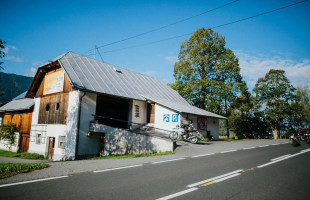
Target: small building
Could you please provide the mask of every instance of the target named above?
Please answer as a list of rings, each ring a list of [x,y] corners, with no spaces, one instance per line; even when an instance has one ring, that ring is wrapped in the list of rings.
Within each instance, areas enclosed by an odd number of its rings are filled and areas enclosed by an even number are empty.
[[[43,154],[53,160],[70,159],[75,159],[79,157],[125,153],[140,153],[173,150],[173,143],[163,137],[157,137],[156,132],[166,136],[171,131],[185,119],[191,119],[198,130],[205,136],[209,133],[218,139],[219,124],[218,119],[225,119],[221,116],[192,106],[175,91],[165,84],[156,79],[70,52],[62,55],[39,68],[25,97],[34,99],[35,105],[33,110],[30,135],[30,143],[28,152]],[[142,126],[154,128],[154,133],[143,134],[139,131]]]
[[[27,152],[29,147],[30,132],[31,126],[32,115],[34,104],[34,100],[31,98],[24,98],[26,93],[26,92],[16,97],[11,101],[1,107],[0,108],[0,126],[7,126],[10,124],[14,125],[15,127],[16,140],[13,146],[8,145],[8,141],[0,140],[0,149],[12,151],[17,152]]]

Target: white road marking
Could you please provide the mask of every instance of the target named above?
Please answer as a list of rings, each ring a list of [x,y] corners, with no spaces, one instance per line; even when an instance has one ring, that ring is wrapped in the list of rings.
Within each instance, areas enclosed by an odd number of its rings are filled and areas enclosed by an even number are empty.
[[[24,184],[38,182],[44,181],[57,179],[69,177],[70,176],[58,176],[60,177],[55,177],[40,179],[33,180],[20,182],[13,183],[0,185],[0,187],[6,187],[11,186]]]
[[[180,160],[186,159],[184,158],[178,158],[176,159],[166,160],[162,161],[154,162],[151,164],[156,164],[161,163],[170,162]]]
[[[197,190],[199,188],[191,188],[177,193],[172,194],[168,196],[163,197],[156,200],[166,200],[180,196],[193,191]]]
[[[228,176],[218,179],[214,180],[213,182],[217,183],[228,179],[232,178],[236,176],[241,175],[240,173],[235,173],[237,174],[233,174],[229,176]]]
[[[290,156],[292,154],[288,154],[286,155],[272,159],[270,160],[273,161],[284,158],[285,157]]]
[[[257,148],[255,147],[250,147],[246,148],[242,148],[245,150]]]
[[[275,143],[277,144],[271,144],[275,146],[276,145],[280,145],[280,143]]]
[[[124,169],[128,168],[139,167],[143,165],[131,165],[133,166],[128,166],[116,168],[114,168],[102,170],[93,171],[94,173],[103,172],[116,170],[120,169]]]
[[[302,152],[298,153],[288,156],[284,157],[280,159],[278,159],[274,161],[261,165],[256,168],[261,168],[275,163],[285,160],[289,158],[297,156],[301,154],[309,152],[310,150],[304,151],[305,150],[301,151]]]
[[[269,145],[264,145],[262,146],[258,146],[262,148],[264,147],[271,146]]]
[[[305,149],[300,152],[306,152],[310,151],[310,149]]]
[[[221,152],[219,153],[223,153],[234,152],[238,150],[230,150]]]
[[[208,154],[204,154],[200,155],[192,156],[192,158],[202,157],[205,156],[214,155],[216,153],[210,153]]]
[[[239,170],[238,170],[225,174],[215,177],[208,179],[195,183],[185,186],[188,187],[194,187],[208,182],[213,181],[217,179],[224,178],[222,177],[227,177],[231,175],[236,174],[242,171],[242,169],[241,169]]]

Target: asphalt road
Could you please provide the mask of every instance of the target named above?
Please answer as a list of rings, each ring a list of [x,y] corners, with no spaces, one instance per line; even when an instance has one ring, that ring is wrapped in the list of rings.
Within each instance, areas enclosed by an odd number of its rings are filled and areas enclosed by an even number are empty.
[[[196,155],[199,157],[190,157],[180,158],[173,160],[163,160],[163,162],[145,163],[141,165],[128,166],[123,168],[77,174],[71,176],[50,180],[44,180],[40,182],[26,183],[15,185],[0,185],[0,199],[161,199],[167,199],[171,198],[178,199],[309,199],[310,169],[310,145],[303,144],[301,147],[294,147],[289,144],[275,145],[263,146],[251,149],[242,149],[235,151],[227,151],[210,155]],[[274,157],[279,159],[271,161]]]

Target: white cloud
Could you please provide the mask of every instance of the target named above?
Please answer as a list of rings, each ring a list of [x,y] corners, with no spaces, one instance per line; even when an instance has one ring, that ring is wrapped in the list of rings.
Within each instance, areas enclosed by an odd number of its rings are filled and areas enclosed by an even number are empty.
[[[30,77],[34,77],[36,73],[37,69],[33,67],[31,67],[30,70],[30,72],[24,75]]]
[[[171,63],[173,64],[178,61],[178,57],[176,56],[165,56],[165,59]]]
[[[23,59],[15,56],[7,55],[3,58],[6,60],[7,60],[20,63],[23,62]]]
[[[23,62],[23,59],[19,57],[11,55],[11,52],[10,54],[8,53],[12,51],[11,50],[17,51],[18,50],[16,46],[10,45],[6,45],[4,49],[5,54],[6,54],[4,58],[6,60],[7,60],[20,63]]]
[[[241,73],[247,82],[249,87],[253,88],[256,82],[259,78],[264,77],[267,72],[271,69],[280,69],[286,71],[286,75],[291,82],[294,86],[303,85],[310,85],[310,59],[305,59],[301,61],[292,60],[281,56],[277,56],[269,57],[265,55],[252,55],[243,52],[237,51],[236,54],[239,59],[239,64],[241,69]]]

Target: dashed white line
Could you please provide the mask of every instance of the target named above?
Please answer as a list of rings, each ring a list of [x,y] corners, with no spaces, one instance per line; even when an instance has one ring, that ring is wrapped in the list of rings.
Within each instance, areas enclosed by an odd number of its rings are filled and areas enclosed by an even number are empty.
[[[279,159],[278,157],[278,159],[268,163],[258,166],[257,168],[260,168],[265,167],[272,164],[285,160],[289,158],[294,157],[301,154],[306,153],[310,151],[310,149],[308,150],[304,150],[299,153],[298,153],[284,157]]]
[[[214,155],[216,153],[208,153],[210,154],[205,154],[193,156],[191,157],[194,158],[206,156]]]
[[[70,176],[60,176],[56,177],[53,177],[49,178],[39,179],[27,181],[13,183],[0,185],[0,187],[6,187],[11,186],[24,184],[38,182],[44,181],[57,179],[69,177]]]
[[[208,182],[213,181],[217,179],[221,179],[221,178],[230,176],[231,175],[236,174],[242,171],[242,169],[241,169],[239,170],[238,170],[225,174],[215,177],[208,179],[195,183],[185,186],[188,187],[194,187]]]
[[[116,170],[121,169],[131,168],[143,166],[141,165],[133,165],[129,166],[122,167],[116,168],[114,168],[102,170],[92,171],[95,173],[103,172]]]
[[[280,145],[280,143],[275,143],[277,144],[271,144],[275,146],[276,145]]]
[[[286,155],[272,159],[270,160],[273,161],[278,160],[289,156],[292,154],[288,154]]]
[[[238,150],[230,150],[221,152],[219,153],[223,153],[234,152]]]
[[[196,187],[192,188],[176,193],[172,194],[168,196],[163,197],[156,200],[166,200],[180,196],[190,192],[192,192],[198,189],[199,188],[194,188]]]
[[[242,148],[245,150],[253,149],[257,147],[249,147],[247,148]]]
[[[154,162],[151,164],[157,164],[161,163],[170,162],[180,160],[186,159],[184,158],[178,158],[176,159],[166,160]]]
[[[236,176],[241,175],[240,173],[235,173],[237,174],[233,174],[229,176],[228,176],[218,179],[214,180],[213,182],[217,183],[228,179],[232,178]]]
[[[258,146],[261,148],[266,147],[271,145],[261,145],[263,146]]]

